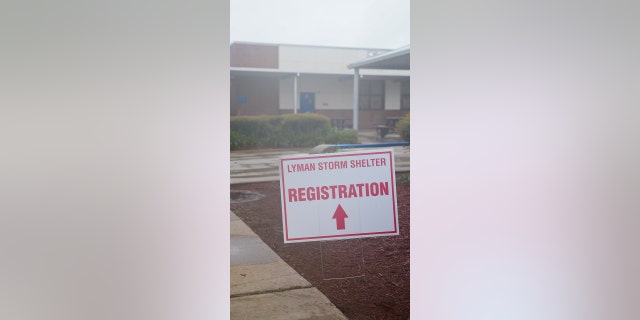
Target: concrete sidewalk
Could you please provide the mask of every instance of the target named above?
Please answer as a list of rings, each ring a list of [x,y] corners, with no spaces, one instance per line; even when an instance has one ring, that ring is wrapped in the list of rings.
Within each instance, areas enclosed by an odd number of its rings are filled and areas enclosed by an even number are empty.
[[[231,238],[230,301],[230,319],[316,319],[320,320],[347,319],[318,289],[314,287],[287,264],[274,252],[241,220],[231,211],[230,234]]]

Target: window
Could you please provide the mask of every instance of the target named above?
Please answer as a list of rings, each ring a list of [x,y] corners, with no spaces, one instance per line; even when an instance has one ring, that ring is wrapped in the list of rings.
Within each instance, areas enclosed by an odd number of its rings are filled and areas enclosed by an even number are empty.
[[[401,98],[400,109],[403,110],[410,110],[410,80],[405,80],[401,82]]]
[[[384,110],[385,90],[385,80],[360,80],[359,85],[359,109],[364,110]]]

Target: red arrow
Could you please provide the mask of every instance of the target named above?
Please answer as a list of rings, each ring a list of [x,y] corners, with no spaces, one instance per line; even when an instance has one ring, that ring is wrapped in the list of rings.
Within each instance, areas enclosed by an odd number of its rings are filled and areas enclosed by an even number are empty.
[[[348,216],[340,204],[339,204],[335,212],[332,217],[332,219],[336,219],[337,229],[338,230],[344,230],[345,228],[345,218],[348,218]]]

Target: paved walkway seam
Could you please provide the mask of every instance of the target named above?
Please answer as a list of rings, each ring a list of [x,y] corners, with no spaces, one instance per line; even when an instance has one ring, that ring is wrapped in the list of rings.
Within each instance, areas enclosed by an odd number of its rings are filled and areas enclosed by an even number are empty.
[[[230,298],[234,298],[250,296],[264,294],[282,292],[294,290],[301,289],[313,288],[312,284],[307,286],[295,286],[286,288],[282,288],[270,290],[261,290],[253,292],[246,293],[234,294],[230,295]]]

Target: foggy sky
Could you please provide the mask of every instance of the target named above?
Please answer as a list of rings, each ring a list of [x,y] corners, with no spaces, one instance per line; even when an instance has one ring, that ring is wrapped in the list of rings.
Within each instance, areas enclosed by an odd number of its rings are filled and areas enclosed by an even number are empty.
[[[250,0],[230,0],[230,42],[241,41],[291,44],[320,45],[350,47],[384,48],[393,49],[410,44],[410,0],[323,0],[319,1],[297,0],[276,0],[272,1]]]

